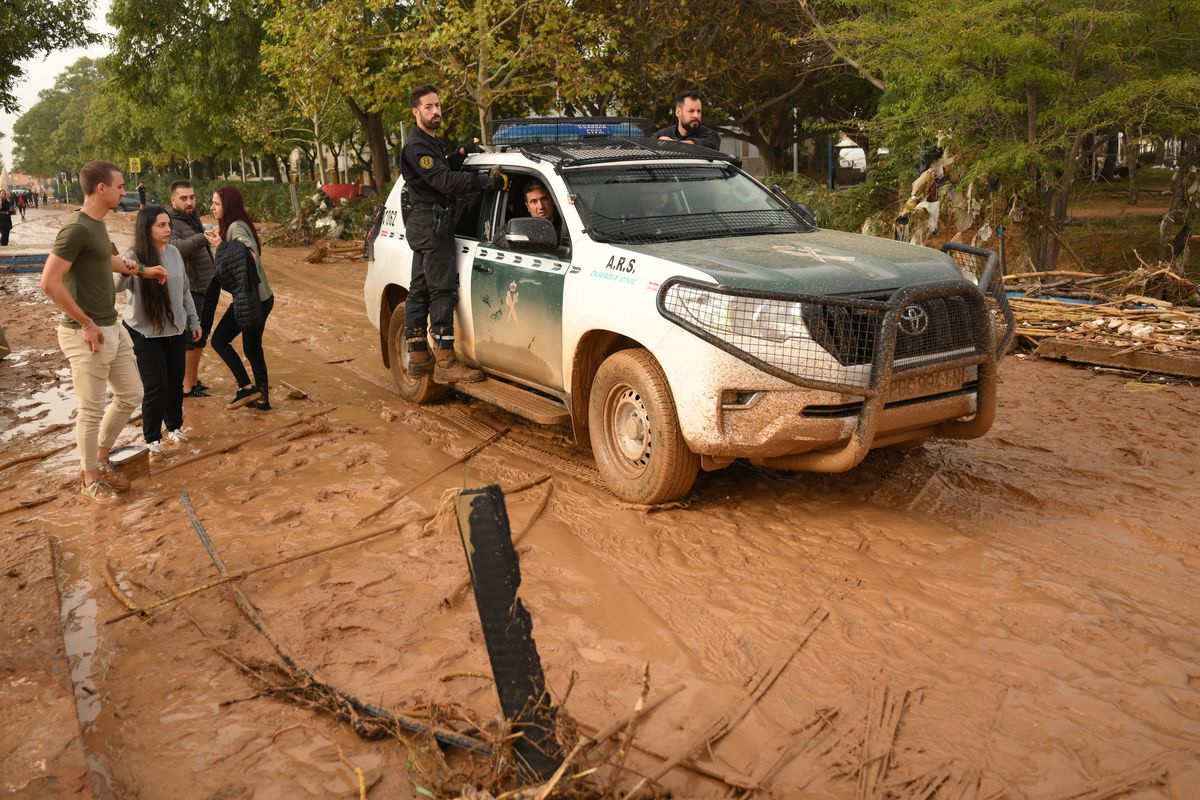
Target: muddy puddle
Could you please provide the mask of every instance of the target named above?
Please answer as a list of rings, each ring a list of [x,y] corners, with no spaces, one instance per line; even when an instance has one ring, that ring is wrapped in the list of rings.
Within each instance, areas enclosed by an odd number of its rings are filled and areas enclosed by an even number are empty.
[[[580,725],[598,729],[633,709],[648,663],[652,690],[683,688],[639,726],[628,774],[599,773],[626,788],[740,706],[758,676],[776,674],[769,688],[697,762],[668,772],[661,785],[676,797],[738,797],[730,784],[751,785],[759,797],[896,798],[1087,797],[1188,798],[1200,795],[1200,538],[1198,486],[1200,390],[1013,358],[1003,365],[999,420],[987,438],[876,454],[845,476],[796,475],[739,465],[703,476],[683,505],[650,513],[621,505],[597,485],[591,460],[572,446],[566,429],[542,429],[467,399],[418,410],[395,397],[361,305],[361,263],[303,264],[302,251],[268,250],[267,263],[278,298],[266,339],[272,383],[306,390],[308,400],[277,389],[272,413],[223,410],[232,381],[210,352],[201,370],[215,394],[184,407],[193,441],[164,464],[278,427],[320,407],[336,410],[146,481],[119,507],[99,510],[74,497],[75,463],[69,452],[0,473],[0,507],[52,491],[55,502],[0,518],[5,535],[39,531],[60,539],[64,631],[93,786],[97,797],[348,797],[356,794],[352,764],[362,768],[372,797],[453,796],[411,744],[363,741],[331,718],[260,695],[230,661],[275,656],[221,589],[195,595],[154,619],[105,623],[124,609],[105,584],[103,565],[112,562],[120,586],[141,604],[216,576],[179,500],[185,490],[230,570],[249,569],[359,533],[358,520],[506,425],[510,436],[402,499],[370,526],[437,511],[447,490],[493,482],[512,487],[548,473],[552,482],[509,498],[514,531],[535,524],[520,541],[522,588],[550,688]],[[418,714],[436,707],[485,731],[499,713],[473,599],[441,602],[464,578],[463,548],[453,530],[435,521],[251,576],[240,583],[276,636],[324,679],[369,702]],[[29,277],[4,276],[2,325],[24,350],[49,356],[0,362],[0,460],[69,442],[71,430],[40,434],[58,420],[64,389],[48,305],[27,299]]]

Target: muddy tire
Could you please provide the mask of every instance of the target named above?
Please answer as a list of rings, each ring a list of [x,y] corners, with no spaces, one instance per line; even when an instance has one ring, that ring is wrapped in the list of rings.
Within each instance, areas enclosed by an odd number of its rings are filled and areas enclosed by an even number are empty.
[[[672,394],[663,371],[651,354],[642,348],[617,352],[602,363],[594,379],[589,404],[590,439],[598,469],[611,491],[625,501],[642,504],[662,503],[682,497],[690,490],[697,476],[700,458],[689,449],[680,432]]]
[[[394,310],[388,324],[388,334],[389,362],[392,375],[400,396],[410,402],[420,405],[431,403],[443,398],[447,392],[447,387],[434,383],[432,372],[420,378],[412,378],[407,374],[408,354],[404,341],[405,321],[405,305],[402,301]]]

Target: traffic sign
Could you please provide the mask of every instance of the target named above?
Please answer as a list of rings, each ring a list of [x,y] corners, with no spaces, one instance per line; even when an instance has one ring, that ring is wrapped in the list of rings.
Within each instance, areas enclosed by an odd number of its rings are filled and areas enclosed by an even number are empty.
[[[141,162],[139,157],[131,157],[129,160],[129,172],[132,174],[137,174],[141,172]]]

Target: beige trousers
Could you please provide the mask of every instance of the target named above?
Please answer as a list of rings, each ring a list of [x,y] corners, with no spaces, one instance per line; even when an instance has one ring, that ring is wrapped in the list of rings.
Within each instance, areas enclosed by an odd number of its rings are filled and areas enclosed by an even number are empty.
[[[111,448],[135,408],[141,404],[143,389],[137,367],[131,338],[119,320],[115,325],[101,328],[105,339],[99,350],[92,352],[83,338],[82,330],[58,326],[58,342],[70,364],[74,388],[79,403],[76,425],[76,438],[82,467],[86,472],[99,469],[98,450],[100,446]],[[105,405],[107,389],[112,389],[112,401]]]

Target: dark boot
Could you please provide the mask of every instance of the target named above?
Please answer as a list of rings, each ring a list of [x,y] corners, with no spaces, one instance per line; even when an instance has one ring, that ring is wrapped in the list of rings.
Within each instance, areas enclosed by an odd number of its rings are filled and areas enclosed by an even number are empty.
[[[261,395],[261,399],[248,404],[248,407],[263,411],[270,411],[272,408],[269,401],[269,389],[265,387],[260,388]]]
[[[438,350],[436,364],[433,373],[433,379],[435,383],[447,385],[457,383],[471,383],[483,381],[486,377],[482,371],[466,365],[459,361],[453,351]]]
[[[417,379],[433,373],[434,361],[424,337],[407,339],[406,343],[408,350],[408,363],[405,371],[409,378]]]

